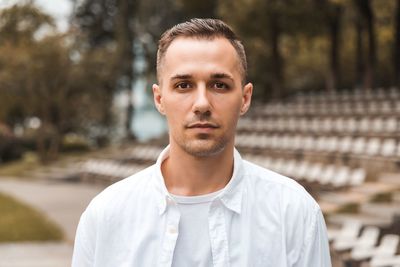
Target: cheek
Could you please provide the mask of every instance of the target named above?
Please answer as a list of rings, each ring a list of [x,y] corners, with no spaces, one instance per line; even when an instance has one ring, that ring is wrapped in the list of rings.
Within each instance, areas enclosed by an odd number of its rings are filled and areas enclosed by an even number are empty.
[[[183,119],[186,113],[185,110],[185,105],[183,101],[165,101],[164,104],[165,115],[168,121],[171,124],[173,124],[169,126],[175,126],[173,122],[180,123],[178,122],[183,121]]]

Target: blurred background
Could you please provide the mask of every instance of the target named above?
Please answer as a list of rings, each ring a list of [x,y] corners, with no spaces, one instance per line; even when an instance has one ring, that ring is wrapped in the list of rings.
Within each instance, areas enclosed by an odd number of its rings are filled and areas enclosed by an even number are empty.
[[[245,158],[295,179],[303,185],[320,204],[327,222],[334,266],[400,266],[400,89],[400,0],[165,0],[161,1],[149,0],[0,0],[0,266],[69,266],[75,230],[80,215],[92,197],[108,185],[126,177],[152,164],[168,141],[166,122],[154,108],[150,86],[156,82],[155,65],[158,39],[165,30],[178,23],[194,17],[220,18],[231,25],[244,42],[249,62],[249,79],[255,86],[252,109],[239,121],[236,146]]]

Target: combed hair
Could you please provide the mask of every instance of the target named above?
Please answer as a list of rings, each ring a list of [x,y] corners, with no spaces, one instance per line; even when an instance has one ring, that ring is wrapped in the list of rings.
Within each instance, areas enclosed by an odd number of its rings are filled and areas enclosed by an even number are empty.
[[[177,37],[193,37],[203,39],[213,39],[219,37],[225,38],[230,41],[230,42],[236,51],[238,55],[241,67],[242,81],[245,84],[247,72],[247,60],[243,44],[230,27],[222,21],[217,19],[205,19],[195,18],[190,20],[176,25],[163,33],[159,41],[157,55],[157,76],[160,80],[159,76],[161,72],[162,61],[169,46]]]

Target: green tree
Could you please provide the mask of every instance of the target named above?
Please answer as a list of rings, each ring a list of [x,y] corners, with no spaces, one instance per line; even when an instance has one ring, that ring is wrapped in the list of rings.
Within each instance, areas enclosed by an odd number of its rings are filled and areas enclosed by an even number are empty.
[[[108,61],[113,52],[106,49],[88,49],[83,45],[79,43],[80,37],[72,34],[61,35],[55,34],[39,39],[34,36],[40,28],[35,31],[30,29],[31,36],[27,35],[24,27],[16,27],[10,28],[14,30],[13,34],[5,34],[0,45],[0,71],[1,119],[7,121],[10,126],[23,122],[25,118],[36,117],[40,119],[41,123],[36,136],[37,147],[40,157],[44,162],[57,157],[63,137],[67,132],[76,131],[89,133],[95,126],[107,128],[111,122],[110,109],[114,85],[109,85],[115,75]],[[19,8],[32,11],[38,19],[47,16],[38,11],[33,5],[25,6],[16,5],[2,11],[1,18],[14,18],[7,13],[19,11]],[[20,16],[18,21],[23,25],[31,20],[32,15],[27,11],[25,16]],[[0,27],[0,32],[8,32],[4,28]],[[10,25],[10,23],[5,23],[1,25]],[[43,25],[38,22],[34,25]]]
[[[132,99],[132,90],[134,79],[134,72],[133,68],[134,56],[135,22],[137,6],[137,0],[85,0],[76,6],[74,14],[74,23],[87,35],[89,46],[93,48],[115,46],[115,55],[109,63],[116,71],[115,87],[120,90],[126,90],[129,99]],[[133,116],[134,108],[131,101],[128,101],[126,128],[126,136],[129,138],[134,138],[131,132],[131,119]]]

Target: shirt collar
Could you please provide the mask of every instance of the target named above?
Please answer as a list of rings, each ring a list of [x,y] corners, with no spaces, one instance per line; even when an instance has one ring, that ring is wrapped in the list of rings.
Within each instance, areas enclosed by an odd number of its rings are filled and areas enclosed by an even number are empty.
[[[221,192],[215,199],[220,199],[224,206],[229,209],[239,214],[241,213],[243,184],[242,186],[243,174],[242,159],[239,152],[234,148],[234,167],[232,176],[229,182]],[[166,187],[165,182],[161,170],[161,165],[164,160],[169,156],[169,144],[160,154],[156,162],[155,167],[155,177],[154,181],[158,197],[158,206],[160,215],[164,213],[166,209],[168,203],[173,201],[171,196]]]

